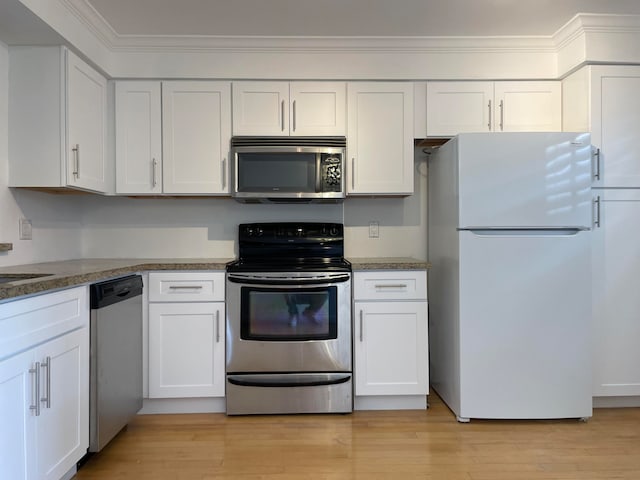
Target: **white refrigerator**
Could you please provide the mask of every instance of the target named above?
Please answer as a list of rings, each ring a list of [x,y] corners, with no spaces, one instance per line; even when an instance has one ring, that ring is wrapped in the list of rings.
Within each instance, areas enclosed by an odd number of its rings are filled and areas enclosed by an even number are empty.
[[[474,418],[503,419],[587,418],[592,415],[591,370],[591,292],[590,237],[594,206],[591,193],[592,171],[592,151],[589,134],[581,133],[479,133],[461,134],[440,147],[428,160],[428,211],[429,305],[430,371],[432,386],[461,422]]]

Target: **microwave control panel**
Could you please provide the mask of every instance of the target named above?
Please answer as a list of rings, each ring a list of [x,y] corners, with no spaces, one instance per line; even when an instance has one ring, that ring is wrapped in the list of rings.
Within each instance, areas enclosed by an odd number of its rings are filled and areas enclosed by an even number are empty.
[[[338,192],[342,191],[342,160],[340,155],[332,154],[322,154],[321,161],[321,170],[322,174],[321,178],[322,188],[322,192]]]

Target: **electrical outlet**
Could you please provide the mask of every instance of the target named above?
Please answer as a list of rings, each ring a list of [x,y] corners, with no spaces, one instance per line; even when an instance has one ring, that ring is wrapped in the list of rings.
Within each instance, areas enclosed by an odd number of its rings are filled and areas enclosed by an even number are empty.
[[[22,240],[32,240],[32,224],[31,220],[21,218],[19,222],[19,238]]]
[[[377,221],[371,221],[369,224],[369,238],[378,238],[379,236],[379,222]]]

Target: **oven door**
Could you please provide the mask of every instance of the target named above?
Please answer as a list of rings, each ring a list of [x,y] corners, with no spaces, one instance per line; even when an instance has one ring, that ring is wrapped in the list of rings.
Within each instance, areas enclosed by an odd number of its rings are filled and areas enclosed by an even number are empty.
[[[351,276],[349,272],[332,273],[286,273],[228,273],[226,289],[227,295],[227,374],[238,373],[351,372]]]

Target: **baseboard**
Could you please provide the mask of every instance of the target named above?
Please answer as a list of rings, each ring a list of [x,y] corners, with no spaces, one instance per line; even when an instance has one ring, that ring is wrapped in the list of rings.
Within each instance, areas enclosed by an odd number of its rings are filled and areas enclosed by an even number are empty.
[[[143,403],[143,407],[138,414],[171,414],[194,413],[225,413],[226,409],[226,402],[224,397],[217,398],[188,398],[154,399],[144,399]]]
[[[354,402],[354,410],[427,410],[427,395],[410,395],[408,396],[356,396]]]
[[[627,408],[640,407],[640,396],[614,396],[610,397],[593,397],[593,408]]]

